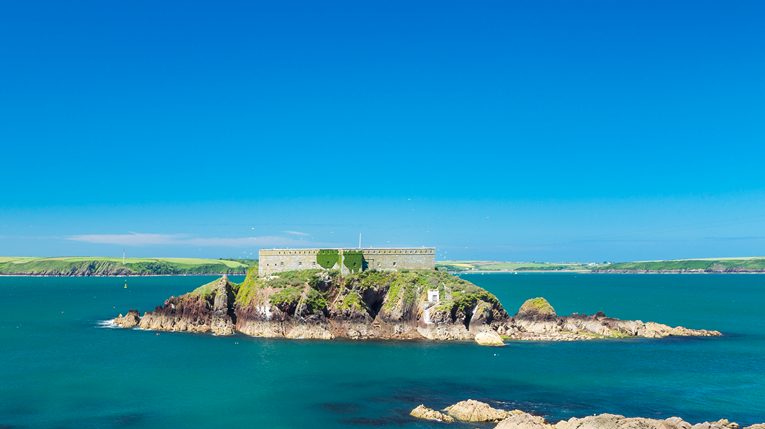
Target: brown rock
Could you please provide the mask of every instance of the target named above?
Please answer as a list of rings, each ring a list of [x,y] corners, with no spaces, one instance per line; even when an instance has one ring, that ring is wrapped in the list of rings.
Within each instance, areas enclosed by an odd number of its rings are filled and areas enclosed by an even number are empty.
[[[525,412],[516,410],[510,412],[510,416],[501,421],[494,429],[553,429],[553,426],[545,421],[544,417],[535,416]]]
[[[496,331],[490,330],[485,330],[477,333],[474,339],[477,344],[484,346],[504,346],[504,343],[501,337]]]
[[[462,401],[448,407],[444,411],[454,419],[466,422],[497,422],[509,417],[510,413],[504,410],[496,409],[485,403],[471,399]]]
[[[432,409],[425,406],[426,405],[421,404],[411,411],[410,415],[416,418],[433,421],[438,421],[448,423],[454,422],[454,418],[441,412]]]
[[[132,328],[138,325],[140,321],[140,317],[137,310],[129,310],[127,314],[124,316],[121,314],[112,321],[117,325],[122,328]]]

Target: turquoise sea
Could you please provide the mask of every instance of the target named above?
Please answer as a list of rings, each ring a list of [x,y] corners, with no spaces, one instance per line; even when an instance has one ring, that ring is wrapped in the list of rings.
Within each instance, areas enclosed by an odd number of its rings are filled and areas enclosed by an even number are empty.
[[[467,398],[495,401],[500,405],[540,413],[552,420],[603,412],[659,417],[678,416],[693,422],[725,417],[746,424],[765,421],[765,275],[600,275],[544,273],[467,275],[463,276],[495,293],[512,313],[527,297],[546,296],[560,314],[603,311],[612,316],[722,330],[725,337],[549,343],[511,343],[502,349],[484,348],[471,343],[333,342],[272,340],[99,328],[99,322],[131,308],[150,310],[170,295],[183,293],[207,281],[208,277],[131,278],[126,290],[122,278],[0,278],[0,427],[82,428],[253,427],[293,428],[312,427],[444,427],[410,419],[407,412],[421,402],[436,408]]]

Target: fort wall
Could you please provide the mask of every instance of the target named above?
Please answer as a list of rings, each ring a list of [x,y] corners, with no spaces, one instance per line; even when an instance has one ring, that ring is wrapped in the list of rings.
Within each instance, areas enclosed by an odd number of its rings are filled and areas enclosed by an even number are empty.
[[[356,252],[361,251],[364,259],[364,270],[372,269],[382,271],[392,271],[404,269],[435,269],[435,248],[366,248],[364,249],[330,249],[339,251],[340,255],[350,251]],[[310,269],[323,269],[317,261],[317,255],[321,249],[260,249],[259,254],[258,272],[259,276],[266,276],[277,272]],[[349,270],[341,262],[333,267],[333,269],[340,269],[342,273],[348,274]]]

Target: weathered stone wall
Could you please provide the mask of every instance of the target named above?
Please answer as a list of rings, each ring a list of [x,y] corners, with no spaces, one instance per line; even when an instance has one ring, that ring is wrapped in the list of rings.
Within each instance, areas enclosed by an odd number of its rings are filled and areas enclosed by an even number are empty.
[[[388,271],[404,269],[435,269],[435,248],[369,248],[361,249],[364,257],[365,265],[364,269],[373,269],[383,271]],[[320,249],[262,249],[259,253],[259,262],[258,266],[259,276],[264,276],[280,272],[307,269],[323,269],[317,262],[316,256]],[[349,270],[344,266],[339,267],[337,265],[333,268],[338,269],[347,274]],[[360,249],[335,249],[341,251],[357,251]]]

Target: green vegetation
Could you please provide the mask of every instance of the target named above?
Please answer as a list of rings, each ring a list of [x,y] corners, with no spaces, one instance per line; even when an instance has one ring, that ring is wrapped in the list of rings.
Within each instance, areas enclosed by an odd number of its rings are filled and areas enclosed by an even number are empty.
[[[271,295],[270,300],[269,298],[270,303],[281,309],[283,311],[288,311],[288,309],[296,307],[302,295],[302,289],[298,287],[286,287]]]
[[[318,313],[324,311],[327,307],[327,301],[324,295],[319,291],[315,289],[311,288],[306,294],[304,303],[309,313]]]
[[[660,261],[626,262],[608,264],[600,267],[598,271],[637,272],[765,272],[765,257],[753,257],[749,258],[736,258],[702,259],[670,260]]]
[[[523,303],[518,312],[519,315],[532,315],[551,316],[555,316],[556,312],[549,302],[543,297],[538,297],[536,298],[528,299]]]
[[[249,267],[254,265],[255,261],[245,260],[210,259],[192,258],[126,258],[123,264],[122,258],[99,257],[61,257],[47,258],[25,257],[0,257],[0,275],[38,275],[79,276],[138,275],[185,275],[208,274],[244,274]]]
[[[361,271],[363,267],[364,260],[362,251],[354,250],[348,250],[343,252],[343,263],[348,269],[351,273],[356,273]]]
[[[339,264],[340,258],[340,254],[338,250],[334,249],[322,249],[317,252],[317,263],[322,267],[326,269],[331,269],[337,264]]]

